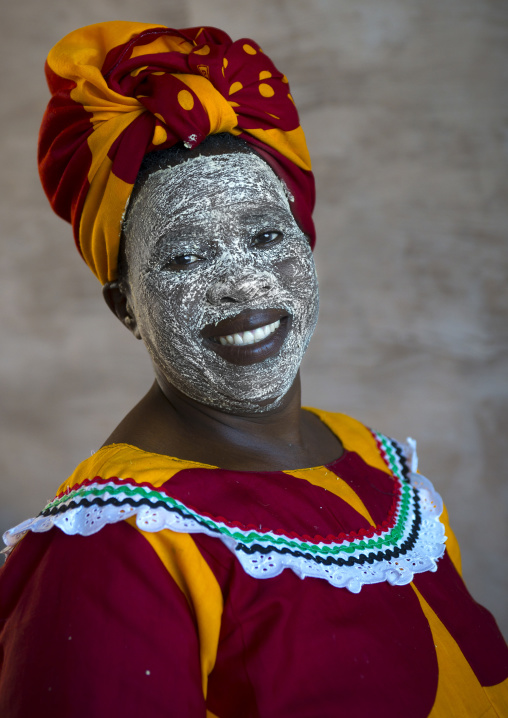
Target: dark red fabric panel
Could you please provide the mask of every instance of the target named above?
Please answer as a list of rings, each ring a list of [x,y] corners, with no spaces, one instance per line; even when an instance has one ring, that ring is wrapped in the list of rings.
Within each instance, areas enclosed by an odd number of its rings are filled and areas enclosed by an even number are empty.
[[[333,587],[323,580],[311,578],[300,579],[288,568],[277,577],[262,580],[249,577],[225,546],[219,546],[216,539],[198,534],[194,539],[224,590],[225,605],[217,663],[210,677],[207,707],[221,718],[281,718],[328,718],[362,716],[423,718],[429,714],[437,691],[438,671],[432,635],[415,594],[410,586],[394,587],[384,584],[363,587],[359,595]]]
[[[301,169],[275,149],[263,143],[253,136],[244,131],[240,136],[252,145],[256,151],[269,165],[278,177],[284,181],[294,198],[290,205],[292,213],[301,229],[309,238],[311,248],[315,246],[316,234],[312,214],[315,204],[316,193],[314,176],[312,172]]]
[[[171,715],[186,718],[205,717],[196,627],[186,600],[146,540],[128,524],[121,522],[104,528],[92,537],[68,536],[56,528],[45,534],[27,534],[0,572],[0,639],[4,658],[0,679],[0,715],[10,718],[32,718],[36,715],[58,718],[141,718],[166,718]]]
[[[117,138],[108,151],[108,157],[112,160],[114,173],[116,177],[129,184],[134,184],[140,166],[147,150],[151,146],[156,119],[150,114],[145,112],[137,117]]]
[[[131,58],[133,47],[141,47],[151,43],[161,36],[181,37],[182,44],[189,43],[195,46],[196,50],[208,43],[214,45],[213,50],[218,52],[220,59],[220,67],[222,67],[222,56],[231,43],[231,38],[223,31],[214,27],[175,29],[162,26],[158,28],[152,28],[141,33],[134,33],[132,39],[108,51],[101,70],[109,85],[115,91],[124,94],[130,91],[129,86],[124,84],[130,72],[140,67],[137,57]],[[188,55],[184,53],[172,53],[171,62],[171,71],[183,73],[188,71]],[[168,65],[167,53],[143,56],[143,64],[149,64],[155,62],[154,58],[160,59],[163,64],[156,64],[155,69],[166,69]],[[210,61],[207,55],[206,62]],[[203,56],[198,57],[203,61]]]
[[[342,499],[321,487],[282,472],[239,472],[227,470],[203,469],[183,469],[162,485],[162,490],[202,513],[240,525],[257,529],[282,530],[288,533],[295,532],[301,536],[322,537],[355,531],[369,526],[368,521]],[[374,485],[383,476],[382,472],[366,467],[365,476],[368,472]]]
[[[115,69],[120,63],[124,66],[132,52],[133,46],[142,46],[150,43],[162,35],[167,34],[167,28],[163,26],[159,28],[152,28],[141,33],[133,32],[132,36],[130,40],[109,50],[104,60],[101,71],[104,76],[109,82],[110,86],[116,91],[118,91],[118,86],[114,79],[114,74]],[[133,69],[136,69],[134,64]]]
[[[496,685],[508,678],[508,648],[493,617],[488,610],[474,601],[448,555],[447,553],[438,563],[438,572],[418,574],[414,580],[416,586],[455,640],[477,677],[481,685],[486,686]]]
[[[65,220],[72,223],[75,243],[78,251],[82,254],[79,238],[79,227],[83,206],[89,189],[88,174],[92,160],[88,139],[93,130],[91,123],[91,114],[80,104],[73,101],[69,95],[75,84],[56,75],[46,63],[46,74],[49,87],[53,94],[44,115],[39,134],[38,163],[40,178],[45,192],[55,212]]]
[[[339,460],[330,464],[328,468],[345,481],[355,492],[365,505],[376,524],[380,524],[387,516],[394,501],[394,482],[390,475],[369,465],[355,452],[345,452]]]
[[[46,63],[46,76],[53,95],[46,109],[41,126],[39,136],[38,157],[39,173],[44,190],[55,212],[66,221],[72,221],[77,209],[81,210],[83,202],[78,200],[83,191],[83,183],[88,187],[87,179],[92,160],[91,152],[88,146],[88,137],[93,131],[91,120],[92,114],[86,111],[84,107],[71,99],[70,94],[75,84],[56,75]]]

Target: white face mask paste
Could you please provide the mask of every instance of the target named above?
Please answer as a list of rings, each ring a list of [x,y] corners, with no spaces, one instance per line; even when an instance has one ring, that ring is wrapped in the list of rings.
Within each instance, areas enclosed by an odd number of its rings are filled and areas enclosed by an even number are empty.
[[[158,171],[150,175],[130,208],[124,232],[131,305],[142,337],[156,367],[169,382],[191,398],[229,413],[262,412],[278,405],[293,383],[317,321],[319,298],[314,262],[308,241],[294,220],[283,185],[266,163],[254,154],[236,153],[214,156],[199,156],[177,166]],[[203,345],[201,330],[205,325],[236,316],[247,309],[284,308],[292,317],[291,328],[279,352],[263,361],[246,366],[234,365]],[[253,244],[255,238],[266,232],[281,232],[282,240],[272,246],[258,247]],[[190,265],[171,269],[168,264],[183,255],[192,255]]]

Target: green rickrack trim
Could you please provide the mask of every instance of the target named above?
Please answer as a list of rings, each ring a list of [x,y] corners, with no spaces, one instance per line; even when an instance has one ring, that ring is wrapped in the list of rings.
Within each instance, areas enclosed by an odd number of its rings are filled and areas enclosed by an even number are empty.
[[[283,536],[276,537],[251,531],[247,535],[218,524],[214,521],[197,513],[177,500],[164,495],[159,492],[149,490],[144,487],[133,487],[128,484],[118,486],[114,484],[103,485],[100,489],[90,487],[77,489],[48,503],[43,513],[58,507],[63,503],[69,502],[78,497],[85,499],[92,495],[100,499],[106,493],[114,496],[120,494],[136,498],[151,498],[168,505],[210,529],[218,532],[242,543],[262,542],[278,546],[283,545],[292,548],[299,548],[314,554],[333,555],[343,553],[352,553],[356,551],[378,549],[396,544],[402,538],[412,502],[412,489],[404,480],[401,484],[401,498],[397,523],[388,533],[376,539],[363,540],[356,543],[350,542],[346,545],[320,546],[299,540],[290,539]]]
[[[389,461],[389,468],[394,475],[404,484],[405,484],[404,478],[401,474],[399,464],[400,459],[394,451],[392,441],[387,437],[379,433],[374,432],[379,441],[383,447],[384,450]]]

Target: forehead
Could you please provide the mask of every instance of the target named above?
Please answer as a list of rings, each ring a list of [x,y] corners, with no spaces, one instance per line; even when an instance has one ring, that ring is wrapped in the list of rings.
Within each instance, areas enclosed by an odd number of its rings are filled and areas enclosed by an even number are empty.
[[[169,225],[180,220],[186,221],[209,213],[226,212],[234,205],[245,204],[256,211],[275,206],[291,212],[284,185],[266,163],[255,154],[235,153],[209,156],[199,156],[173,167],[169,167],[153,173],[148,177],[130,209],[127,230],[135,229],[137,225]]]

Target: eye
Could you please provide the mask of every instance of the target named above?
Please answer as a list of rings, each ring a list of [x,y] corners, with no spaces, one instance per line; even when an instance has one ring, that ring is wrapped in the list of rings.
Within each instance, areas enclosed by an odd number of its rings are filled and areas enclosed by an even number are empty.
[[[203,257],[193,254],[187,254],[177,255],[168,261],[164,268],[167,269],[182,269],[188,267],[197,263],[201,261]]]
[[[282,232],[273,230],[269,230],[271,231],[266,231],[259,234],[255,237],[251,245],[261,249],[270,247],[276,244],[282,240],[283,236]]]

